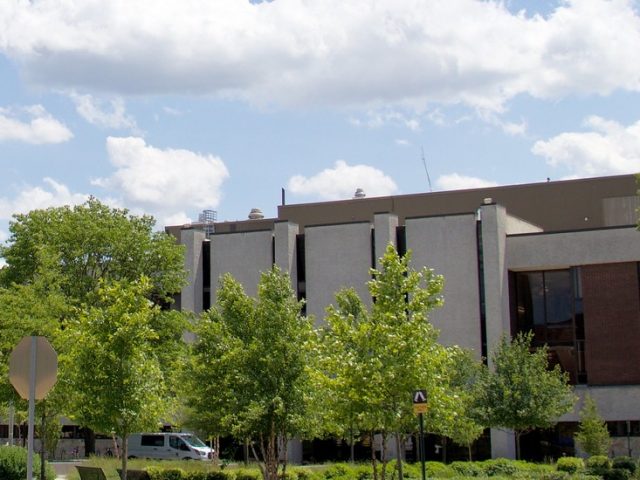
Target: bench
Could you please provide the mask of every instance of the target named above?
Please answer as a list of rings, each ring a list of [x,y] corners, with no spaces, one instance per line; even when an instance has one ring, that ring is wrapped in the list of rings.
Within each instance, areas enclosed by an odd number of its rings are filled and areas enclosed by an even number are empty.
[[[77,469],[80,476],[80,480],[107,480],[104,471],[99,467],[94,467],[82,466],[76,465],[76,469]]]

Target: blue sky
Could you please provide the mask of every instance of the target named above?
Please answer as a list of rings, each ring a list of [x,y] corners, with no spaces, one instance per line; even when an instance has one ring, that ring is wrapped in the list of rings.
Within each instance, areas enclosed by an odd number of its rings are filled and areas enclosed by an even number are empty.
[[[637,172],[640,166],[640,4],[637,0],[509,1],[441,0],[275,0],[268,2],[233,0],[1,0],[0,13],[0,240],[7,240],[10,215],[36,208],[83,202],[89,194],[133,212],[154,214],[160,225],[186,223],[206,207],[217,210],[219,220],[245,219],[251,208],[259,206],[268,217],[274,216],[284,186],[289,203],[351,198],[358,186],[369,196],[422,192],[430,190],[420,152],[424,152],[433,191]]]

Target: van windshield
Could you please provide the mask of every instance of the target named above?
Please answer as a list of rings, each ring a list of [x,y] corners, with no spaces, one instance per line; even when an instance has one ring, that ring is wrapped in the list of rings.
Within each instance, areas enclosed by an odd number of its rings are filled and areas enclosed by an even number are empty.
[[[206,447],[206,444],[199,439],[199,438],[194,435],[188,434],[184,435],[180,435],[180,436],[185,442],[191,446],[200,448],[205,447]]]

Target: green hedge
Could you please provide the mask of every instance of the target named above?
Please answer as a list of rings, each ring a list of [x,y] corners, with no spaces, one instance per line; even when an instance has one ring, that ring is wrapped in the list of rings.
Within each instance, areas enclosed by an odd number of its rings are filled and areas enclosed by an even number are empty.
[[[27,476],[27,449],[15,446],[0,446],[0,479],[5,480],[24,480]],[[34,453],[33,460],[33,468],[34,478],[40,478],[40,456]],[[46,480],[55,480],[56,476],[55,472],[51,466],[47,464],[45,472]]]
[[[558,471],[567,472],[571,474],[583,471],[585,467],[584,461],[582,458],[574,457],[562,457],[557,460],[556,467]]]

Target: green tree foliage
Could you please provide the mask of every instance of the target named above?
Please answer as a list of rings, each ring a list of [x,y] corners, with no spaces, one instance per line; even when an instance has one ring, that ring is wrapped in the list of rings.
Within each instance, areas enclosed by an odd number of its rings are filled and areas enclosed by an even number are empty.
[[[49,262],[48,268],[55,268],[61,275],[61,288],[68,300],[78,303],[86,300],[88,295],[96,290],[100,280],[110,279],[135,281],[144,275],[150,279],[152,287],[147,294],[156,302],[168,301],[173,293],[179,292],[185,281],[182,250],[168,234],[152,231],[155,221],[151,216],[131,216],[126,209],[109,208],[94,197],[81,205],[56,207],[15,215],[9,227],[10,235],[7,245],[0,249],[0,256],[4,258],[7,264],[0,272],[0,285],[7,287],[13,284],[28,284],[40,272],[44,259],[55,259],[55,263]]]
[[[586,395],[583,407],[580,413],[580,421],[578,430],[575,435],[574,438],[578,445],[587,455],[592,456],[602,455],[607,456],[611,443],[610,436],[605,422],[599,414],[596,403],[590,395]]]
[[[238,282],[229,275],[223,277],[218,294],[217,305],[202,316],[196,327],[197,339],[193,347],[193,357],[186,370],[188,402],[193,411],[212,423],[210,434],[230,433],[239,440],[249,439],[254,456],[259,460],[265,480],[277,480],[280,467],[286,468],[286,440],[304,431],[306,400],[309,391],[308,360],[308,344],[311,339],[312,327],[308,319],[301,315],[301,305],[292,289],[289,277],[274,269],[261,275],[256,299],[247,296]]]
[[[513,430],[516,436],[516,446],[518,458],[520,437],[535,428],[549,428],[555,424],[560,416],[571,411],[575,402],[575,398],[566,373],[561,371],[558,365],[550,370],[548,362],[548,350],[545,346],[532,351],[531,344],[533,333],[519,333],[512,341],[504,335],[492,356],[492,370],[486,369],[478,384],[476,410],[477,414],[488,426]]]
[[[414,270],[409,267],[410,252],[402,258],[390,244],[381,260],[381,270],[372,269],[373,279],[368,283],[369,291],[374,301],[369,312],[354,290],[343,290],[336,295],[336,305],[328,308],[326,320],[328,326],[320,333],[321,353],[320,367],[322,372],[317,379],[326,399],[325,410],[330,412],[327,426],[332,432],[349,439],[359,434],[382,433],[384,447],[388,435],[394,435],[398,452],[402,450],[406,434],[416,431],[417,422],[412,410],[412,394],[417,389],[426,389],[429,396],[429,412],[426,417],[428,430],[450,436],[464,429],[465,405],[460,396],[463,392],[469,379],[463,369],[457,371],[456,366],[461,366],[465,357],[460,350],[450,350],[437,343],[438,333],[428,320],[428,312],[442,304],[443,278],[429,269]],[[372,451],[373,474],[378,475],[375,456]],[[402,461],[396,463],[402,476]],[[383,463],[382,474],[384,479],[385,467]],[[452,374],[459,371],[458,379]]]
[[[139,282],[115,282],[105,283],[98,289],[98,302],[83,311],[66,325],[65,334],[68,347],[64,362],[66,375],[63,381],[67,382],[74,394],[71,399],[76,417],[81,423],[101,432],[115,432],[122,440],[122,469],[127,470],[127,437],[132,432],[158,428],[158,420],[166,410],[166,405],[163,376],[153,343],[158,337],[152,326],[152,321],[157,308],[151,305],[147,297],[151,285],[144,277]]]
[[[3,334],[0,344],[0,373],[6,371],[8,354],[23,335],[35,334],[47,336],[60,356],[64,358],[66,345],[58,340],[62,325],[79,311],[101,303],[99,286],[113,281],[136,282],[143,276],[148,279],[145,295],[155,304],[165,304],[183,287],[186,276],[183,261],[183,249],[171,236],[153,231],[154,220],[150,217],[130,215],[127,210],[111,208],[92,198],[82,205],[35,210],[23,215],[16,215],[10,225],[11,235],[5,246],[0,247],[0,254],[8,263],[0,272],[0,308],[3,312],[0,322]],[[174,387],[180,385],[173,377],[178,360],[186,350],[181,338],[185,327],[185,318],[180,312],[154,311],[151,327],[156,335],[152,342],[165,377]],[[67,408],[74,403],[67,399],[75,393],[69,390],[63,393],[56,391],[69,386],[60,381],[51,394],[61,399],[65,415],[71,415]],[[15,395],[5,379],[0,384],[0,401],[7,401]],[[94,451],[90,436],[84,450],[89,453]],[[60,362],[59,377],[64,378],[64,362]],[[49,411],[59,411],[54,402],[49,401]],[[67,327],[75,324],[69,321]]]

